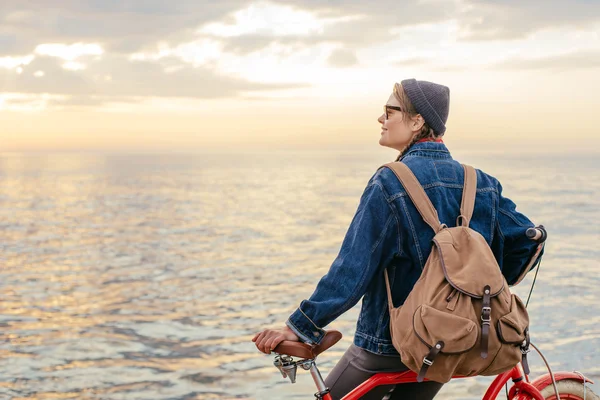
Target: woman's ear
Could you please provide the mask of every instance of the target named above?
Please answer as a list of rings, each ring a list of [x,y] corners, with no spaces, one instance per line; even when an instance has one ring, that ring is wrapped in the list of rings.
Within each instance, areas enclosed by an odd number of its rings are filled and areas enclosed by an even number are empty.
[[[425,123],[425,122],[423,118],[420,114],[418,114],[412,118],[411,123],[411,130],[416,131],[420,131],[423,126]]]

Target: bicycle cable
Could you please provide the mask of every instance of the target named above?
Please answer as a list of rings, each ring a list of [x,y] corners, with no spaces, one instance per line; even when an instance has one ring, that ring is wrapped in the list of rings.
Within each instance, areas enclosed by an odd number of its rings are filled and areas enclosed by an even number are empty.
[[[536,268],[536,270],[532,283],[530,290],[525,306],[527,308],[529,302],[535,285],[537,276],[541,266],[542,261],[541,258]]]
[[[539,270],[541,266],[541,260],[540,260],[536,268],[536,270],[532,283],[526,302],[525,307],[527,308],[529,302],[534,288]],[[506,396],[507,400],[509,399],[508,388],[508,382],[506,382],[505,387]],[[552,375],[552,379],[554,380],[554,378]]]
[[[527,308],[529,302],[534,288],[539,270],[541,266],[542,260],[541,262],[541,258],[536,268],[536,270],[532,283],[526,302],[525,307]],[[508,382],[506,382],[505,387],[506,396],[507,400],[509,399],[508,388]],[[554,382],[554,377],[550,371],[550,373],[554,384],[555,392],[558,393],[556,386]],[[557,399],[561,398],[557,394]]]
[[[530,344],[536,351],[541,357],[547,368],[552,381],[553,386],[555,393],[557,399],[561,399],[557,388],[556,383],[553,372],[552,371],[546,359],[539,349],[532,343],[530,341]]]
[[[553,386],[555,393],[557,399],[561,399],[557,388],[555,379],[550,367],[547,361],[538,348],[532,343],[530,343],[542,358],[548,370],[551,377]],[[539,270],[541,266],[542,261],[541,258],[536,268],[536,270],[528,296],[525,306],[527,308],[529,302],[534,288]],[[577,371],[573,372],[577,374],[582,378],[583,382],[583,400],[587,399],[586,398],[586,379],[584,375]],[[505,386],[506,390],[508,390],[507,385],[508,387],[508,381]],[[508,398],[508,391],[507,393],[507,400]]]

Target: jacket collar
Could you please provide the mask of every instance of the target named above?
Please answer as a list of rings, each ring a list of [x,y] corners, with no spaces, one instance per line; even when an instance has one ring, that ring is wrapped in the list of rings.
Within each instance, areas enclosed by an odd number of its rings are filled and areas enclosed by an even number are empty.
[[[447,159],[452,159],[451,155],[444,143],[436,142],[422,142],[413,144],[409,149],[399,160],[400,161],[407,157],[412,156],[419,156],[423,157]]]

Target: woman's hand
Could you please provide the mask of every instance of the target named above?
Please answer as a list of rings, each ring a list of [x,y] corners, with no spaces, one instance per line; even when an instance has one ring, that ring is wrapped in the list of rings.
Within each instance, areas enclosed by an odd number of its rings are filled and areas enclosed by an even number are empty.
[[[284,340],[293,341],[299,341],[299,337],[288,327],[286,326],[281,329],[266,329],[261,332],[256,334],[252,341],[255,342],[257,349],[266,354],[270,354],[273,349]]]

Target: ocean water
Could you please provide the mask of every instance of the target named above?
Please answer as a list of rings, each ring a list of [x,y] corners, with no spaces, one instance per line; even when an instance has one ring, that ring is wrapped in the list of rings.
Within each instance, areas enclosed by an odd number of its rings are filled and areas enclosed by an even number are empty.
[[[250,340],[262,327],[281,326],[302,299],[307,298],[336,256],[365,185],[378,166],[395,158],[393,151],[269,151],[228,154],[163,155],[83,154],[0,154],[0,359],[0,399],[309,399],[316,390],[307,371],[299,371],[296,385],[284,380],[272,364],[272,357],[259,353]],[[600,168],[598,154],[553,154],[532,156],[465,152],[454,157],[488,172],[503,181],[504,191],[532,221],[546,225],[550,236],[530,304],[532,339],[541,349],[554,370],[580,370],[600,383],[600,234]],[[329,326],[344,333],[343,340],[318,358],[320,370],[325,376],[351,342],[359,304]],[[470,378],[447,383],[438,397],[448,399],[480,399],[492,378]],[[531,357],[532,376],[544,373],[545,368],[539,357]],[[532,279],[532,273],[515,291],[526,299]]]

